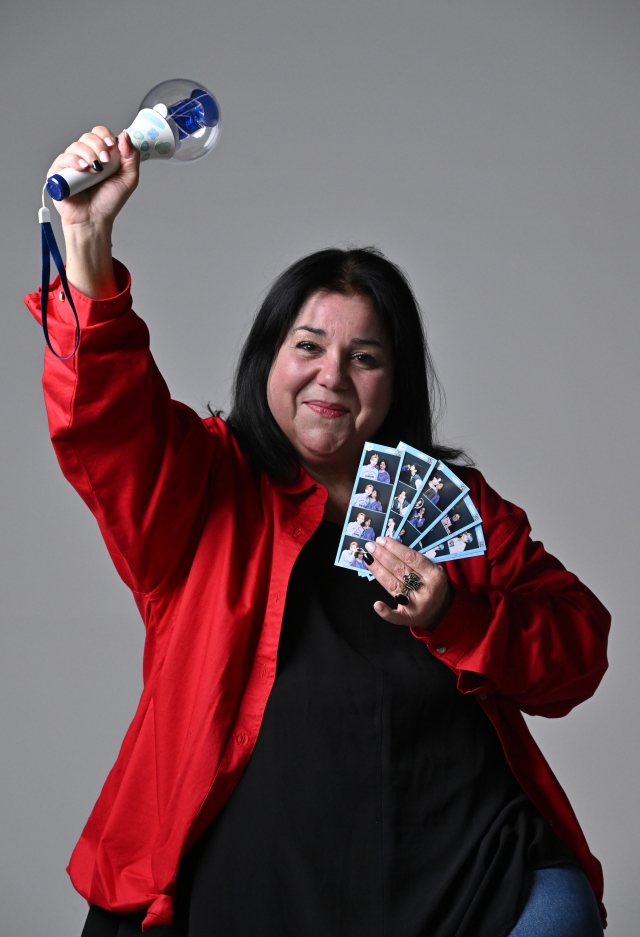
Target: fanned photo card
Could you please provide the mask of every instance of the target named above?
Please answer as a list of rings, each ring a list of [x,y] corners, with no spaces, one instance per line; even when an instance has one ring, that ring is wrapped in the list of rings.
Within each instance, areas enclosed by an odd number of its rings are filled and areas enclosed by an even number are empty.
[[[335,565],[365,573],[368,570],[363,558],[365,545],[383,534],[391,503],[391,499],[400,465],[400,455],[397,449],[367,442],[364,447],[353,489],[337,555]]]
[[[350,500],[335,564],[369,579],[373,578],[364,560],[366,545],[383,534],[416,549],[436,563],[480,555],[486,550],[480,515],[468,495],[468,487],[443,463],[403,442],[394,449],[367,441],[364,446]]]

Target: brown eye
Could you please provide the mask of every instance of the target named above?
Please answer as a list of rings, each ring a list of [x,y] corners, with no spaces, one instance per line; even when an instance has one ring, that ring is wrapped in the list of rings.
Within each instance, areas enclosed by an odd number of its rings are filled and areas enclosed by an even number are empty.
[[[378,363],[376,359],[370,354],[362,352],[357,354],[353,356],[353,360],[362,365],[369,368],[377,367]]]

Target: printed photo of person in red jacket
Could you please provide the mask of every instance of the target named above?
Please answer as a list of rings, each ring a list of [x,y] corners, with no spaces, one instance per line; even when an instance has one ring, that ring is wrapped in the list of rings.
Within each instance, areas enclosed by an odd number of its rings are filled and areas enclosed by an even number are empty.
[[[59,155],[49,173],[68,167],[91,173],[97,163],[119,158],[121,168],[103,183],[58,204],[66,243],[67,273],[80,322],[78,352],[64,361],[46,349],[43,384],[51,435],[61,469],[95,517],[116,569],[134,596],[146,628],[143,692],[118,756],[70,859],[70,879],[90,906],[82,937],[118,937],[157,929],[158,937],[358,937],[382,934],[409,937],[595,937],[603,934],[602,873],[563,791],[527,728],[522,713],[561,718],[594,693],[606,669],[609,615],[594,594],[533,538],[525,512],[495,492],[462,451],[440,444],[434,431],[433,368],[416,299],[403,272],[375,248],[325,249],[299,259],[274,280],[239,356],[230,414],[203,417],[172,398],[150,352],[148,328],[133,310],[129,272],[111,253],[112,224],[138,183],[139,156],[126,136],[97,125]],[[355,552],[375,581],[333,565],[364,441],[393,448],[400,439],[436,457],[462,480],[483,522],[486,553],[441,565],[389,536],[344,541],[344,562]],[[67,356],[74,348],[75,323],[56,279],[49,289],[49,329],[54,349]],[[381,459],[372,457],[364,484],[380,484]],[[42,297],[32,292],[25,302],[38,319]]]

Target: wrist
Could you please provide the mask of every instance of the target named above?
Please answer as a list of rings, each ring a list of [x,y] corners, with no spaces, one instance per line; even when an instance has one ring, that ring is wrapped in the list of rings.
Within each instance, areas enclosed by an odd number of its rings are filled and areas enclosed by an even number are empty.
[[[447,613],[454,599],[454,590],[451,583],[445,573],[444,586],[444,593],[436,608],[429,617],[428,621],[421,626],[426,630],[431,631],[440,623]]]
[[[92,244],[101,245],[108,244],[110,249],[113,227],[113,221],[105,221],[95,222],[85,221],[87,222],[65,223],[62,224],[63,233],[67,247],[72,246],[85,247]]]
[[[114,295],[117,289],[113,268],[111,249],[112,224],[76,223],[64,227],[67,277],[77,291],[92,299],[102,299]]]

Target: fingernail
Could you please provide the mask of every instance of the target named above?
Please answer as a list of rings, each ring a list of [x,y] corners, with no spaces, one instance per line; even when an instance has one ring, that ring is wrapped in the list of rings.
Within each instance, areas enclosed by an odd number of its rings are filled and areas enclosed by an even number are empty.
[[[409,599],[404,593],[400,593],[394,597],[396,601],[399,605],[405,606],[409,604]]]
[[[99,153],[100,161],[103,163],[109,162],[110,157],[108,151],[104,150]]]
[[[376,538],[376,542],[384,546],[386,543],[386,537],[382,536],[383,537],[378,537]]]
[[[103,171],[103,167],[99,160],[94,160],[91,165],[94,170],[98,172],[102,172]]]
[[[104,141],[106,145],[110,147],[114,145],[115,144],[115,140],[111,137],[107,137]]]
[[[366,545],[365,550],[371,553],[375,552],[375,544],[373,543],[369,543],[367,544]]]
[[[378,612],[379,612],[383,611],[384,607],[383,603],[381,602],[377,602],[375,603],[374,604],[374,609]]]
[[[374,558],[368,553],[366,551],[363,555],[364,562],[368,565],[370,565],[374,562]]]
[[[88,162],[81,158],[80,159],[79,157],[78,162],[81,168],[85,168],[89,166]]]

